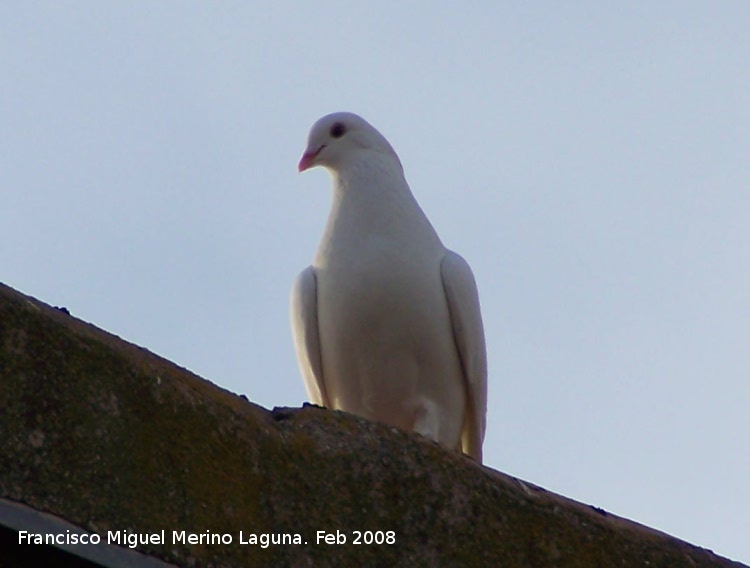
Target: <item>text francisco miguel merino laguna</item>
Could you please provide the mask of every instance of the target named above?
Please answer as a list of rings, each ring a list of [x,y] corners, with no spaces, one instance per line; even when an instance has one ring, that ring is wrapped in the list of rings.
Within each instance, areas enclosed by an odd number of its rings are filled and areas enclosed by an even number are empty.
[[[79,533],[68,531],[57,533],[33,533],[20,530],[18,544],[73,545],[98,544],[102,543],[102,537],[96,533]],[[136,533],[125,530],[107,532],[106,544],[124,546],[135,548],[140,544],[167,544],[165,530],[155,533]],[[171,544],[233,544],[233,536],[226,533],[221,534],[208,531],[204,533],[191,533],[184,531],[171,531]],[[238,543],[246,545],[259,545],[264,548],[272,544],[303,544],[302,536],[298,534],[244,534],[240,530]]]

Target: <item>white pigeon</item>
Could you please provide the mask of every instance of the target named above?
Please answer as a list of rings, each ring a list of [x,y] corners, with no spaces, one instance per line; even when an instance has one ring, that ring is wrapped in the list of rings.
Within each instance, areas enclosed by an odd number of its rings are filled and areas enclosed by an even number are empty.
[[[291,320],[296,352],[309,397],[313,403],[419,433],[451,449],[460,449],[481,464],[486,422],[487,378],[486,350],[477,289],[471,269],[461,256],[445,248],[408,186],[400,160],[388,141],[364,119],[352,113],[338,112],[319,119],[310,130],[307,147],[298,165],[300,172],[316,166],[326,167],[332,175],[334,193],[330,216],[312,265],[301,272],[294,283],[291,299]]]

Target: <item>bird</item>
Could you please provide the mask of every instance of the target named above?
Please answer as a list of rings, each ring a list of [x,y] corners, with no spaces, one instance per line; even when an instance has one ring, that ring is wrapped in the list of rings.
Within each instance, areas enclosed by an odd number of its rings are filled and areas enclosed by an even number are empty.
[[[351,112],[336,112],[319,118],[310,129],[306,147],[297,167],[300,173],[320,165],[331,173],[333,198],[328,220],[311,265],[298,274],[292,287],[290,307],[292,333],[299,366],[310,401],[319,406],[344,411],[391,426],[418,433],[451,450],[459,450],[481,464],[487,412],[487,355],[477,285],[469,264],[458,254],[446,248],[412,193],[399,158],[388,140],[365,119]]]

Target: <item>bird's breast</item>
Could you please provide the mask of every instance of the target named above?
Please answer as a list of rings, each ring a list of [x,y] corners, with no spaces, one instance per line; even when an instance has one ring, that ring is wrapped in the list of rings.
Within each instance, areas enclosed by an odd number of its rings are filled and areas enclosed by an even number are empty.
[[[373,239],[368,245],[353,251],[342,251],[338,254],[329,254],[324,266],[315,266],[318,277],[318,316],[322,323],[330,322],[330,326],[336,328],[336,335],[353,331],[370,334],[379,332],[393,336],[415,332],[415,327],[422,327],[432,312],[446,308],[440,273],[440,251],[424,250],[420,251],[410,250],[408,242],[401,246]]]
[[[425,251],[415,255],[405,247],[398,249],[373,246],[355,255],[329,256],[324,266],[315,268],[318,281],[318,317],[324,380],[335,407],[394,424],[388,415],[413,416],[427,399],[435,401],[442,397],[462,401],[460,368],[440,273],[440,251]],[[438,400],[442,406],[453,404],[450,400]],[[396,423],[401,427],[412,428],[409,424]]]

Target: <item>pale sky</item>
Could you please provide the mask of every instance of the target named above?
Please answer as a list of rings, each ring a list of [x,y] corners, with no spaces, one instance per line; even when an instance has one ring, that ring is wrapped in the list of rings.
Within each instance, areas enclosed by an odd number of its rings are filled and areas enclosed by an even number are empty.
[[[446,244],[469,260],[479,284],[489,353],[490,381],[486,465],[750,564],[750,353],[750,2],[502,2],[465,5],[434,3],[277,2],[263,6],[241,2],[0,2],[0,281],[148,349],[266,407],[301,405],[306,396],[294,354],[288,320],[288,296],[293,279],[311,260],[330,206],[330,178],[320,169],[300,175],[295,171],[310,125],[321,115],[341,109],[359,113],[379,129],[398,151],[413,191]]]

